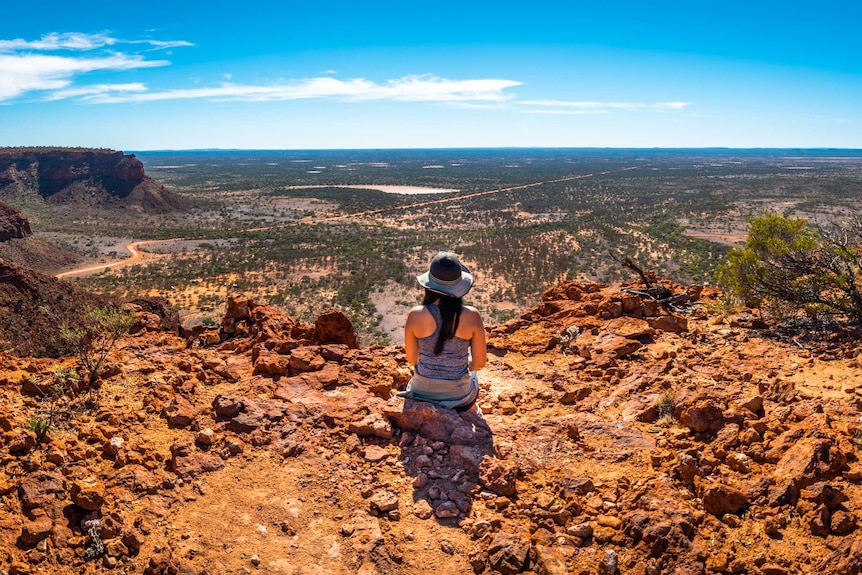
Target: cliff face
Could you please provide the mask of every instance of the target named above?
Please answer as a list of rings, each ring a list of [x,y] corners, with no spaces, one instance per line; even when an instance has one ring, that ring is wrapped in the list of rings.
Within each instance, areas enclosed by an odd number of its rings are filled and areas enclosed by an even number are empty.
[[[13,239],[24,239],[32,235],[30,224],[26,217],[22,212],[7,204],[0,202],[0,242],[4,242]]]
[[[74,202],[84,197],[92,197],[95,192],[102,192],[105,196],[104,200],[119,199],[124,207],[129,207],[152,213],[161,213],[182,208],[182,200],[146,175],[142,163],[132,154],[107,150],[16,150],[0,151],[0,192],[6,185],[33,188],[42,198],[65,203]]]

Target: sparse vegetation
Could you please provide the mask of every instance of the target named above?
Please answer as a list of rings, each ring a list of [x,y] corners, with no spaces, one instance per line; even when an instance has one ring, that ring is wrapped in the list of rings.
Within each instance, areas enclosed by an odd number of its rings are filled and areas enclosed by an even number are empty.
[[[112,307],[91,308],[91,307],[84,310],[84,321],[82,325],[73,326],[65,325],[60,326],[61,337],[74,349],[87,375],[85,388],[90,389],[94,387],[102,373],[107,356],[113,349],[121,337],[127,334],[134,321],[134,315]]]
[[[660,395],[656,402],[656,407],[658,418],[658,422],[662,424],[669,424],[674,420],[675,416],[676,400],[675,396],[672,392],[668,391]]]

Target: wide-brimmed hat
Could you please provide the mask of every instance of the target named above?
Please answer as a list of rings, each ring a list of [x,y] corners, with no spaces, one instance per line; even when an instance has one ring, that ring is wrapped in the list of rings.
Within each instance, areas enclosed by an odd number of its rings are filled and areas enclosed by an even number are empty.
[[[428,271],[417,277],[419,284],[432,291],[461,298],[468,293],[474,282],[473,276],[465,266],[463,266],[455,254],[441,251],[436,254],[432,260]]]

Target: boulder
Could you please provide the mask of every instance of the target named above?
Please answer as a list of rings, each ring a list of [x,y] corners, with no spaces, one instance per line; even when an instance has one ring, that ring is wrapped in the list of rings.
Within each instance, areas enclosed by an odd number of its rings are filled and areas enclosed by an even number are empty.
[[[838,476],[847,468],[846,457],[830,438],[805,437],[801,439],[788,449],[777,463],[773,473],[776,478],[791,478],[801,488],[811,485],[819,481],[827,481]]]

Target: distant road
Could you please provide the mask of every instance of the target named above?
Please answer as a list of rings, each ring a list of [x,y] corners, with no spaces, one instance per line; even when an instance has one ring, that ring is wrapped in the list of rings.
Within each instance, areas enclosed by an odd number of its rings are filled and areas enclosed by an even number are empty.
[[[56,274],[56,278],[86,277],[110,268],[116,268],[143,262],[146,256],[140,250],[143,246],[181,240],[183,237],[163,240],[151,240],[130,242],[124,246],[131,255],[129,258],[96,265],[88,265]],[[149,253],[149,259],[156,259],[163,257],[169,254],[155,254]]]
[[[462,200],[535,187],[547,184],[579,180],[601,175],[612,174],[612,170],[590,173],[510,187],[479,192],[404,205],[315,219],[311,217],[304,218],[298,222],[238,230],[237,233],[248,232],[257,232],[303,224],[316,223],[344,220],[349,218],[362,217],[383,213],[455,202]],[[173,239],[138,241],[129,243],[124,247],[132,254],[129,258],[101,264],[80,267],[57,274],[57,278],[85,277],[107,269],[130,265],[144,261],[144,254],[139,250],[148,245],[181,240],[185,238],[171,238]],[[617,171],[627,171],[637,169],[643,166],[631,166],[623,168]],[[148,254],[155,260],[168,254]]]

